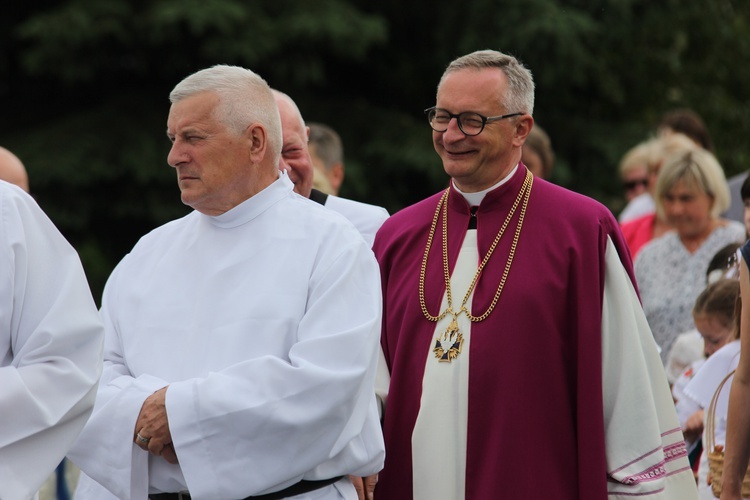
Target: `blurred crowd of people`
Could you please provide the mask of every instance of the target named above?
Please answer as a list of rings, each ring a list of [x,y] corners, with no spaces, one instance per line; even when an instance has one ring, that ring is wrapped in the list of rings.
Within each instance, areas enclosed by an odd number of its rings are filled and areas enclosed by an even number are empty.
[[[675,109],[665,114],[651,137],[634,146],[624,154],[619,166],[619,174],[627,204],[618,217],[633,260],[644,311],[655,339],[659,346],[688,448],[701,500],[717,499],[721,490],[709,471],[708,455],[716,450],[704,448],[709,432],[712,445],[721,450],[726,444],[729,397],[729,386],[718,397],[709,417],[709,405],[725,377],[731,378],[739,363],[742,307],[740,268],[747,265],[740,251],[750,235],[750,179],[746,171],[728,179],[714,154],[711,136],[702,118],[691,109]]]

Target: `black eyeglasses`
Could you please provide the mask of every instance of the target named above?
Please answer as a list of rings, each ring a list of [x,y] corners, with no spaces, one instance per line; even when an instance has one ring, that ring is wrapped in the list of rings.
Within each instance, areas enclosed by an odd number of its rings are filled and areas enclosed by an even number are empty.
[[[458,126],[462,133],[468,136],[476,136],[482,132],[486,124],[492,122],[525,114],[520,112],[512,113],[498,116],[486,117],[474,112],[464,112],[456,114],[451,113],[446,110],[436,107],[432,107],[425,110],[430,126],[435,132],[445,132],[452,118],[456,118]]]
[[[629,181],[623,183],[623,188],[627,191],[629,191],[641,186],[645,188],[648,184],[648,180],[646,179],[639,179],[637,180]]]

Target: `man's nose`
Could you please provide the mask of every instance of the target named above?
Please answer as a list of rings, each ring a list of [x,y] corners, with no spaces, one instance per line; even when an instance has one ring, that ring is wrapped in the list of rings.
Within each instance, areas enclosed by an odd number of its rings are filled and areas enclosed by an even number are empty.
[[[177,167],[178,165],[187,161],[187,155],[182,151],[177,142],[173,142],[168,155],[167,161],[169,165],[173,167]]]
[[[443,140],[447,142],[455,142],[463,139],[467,136],[461,131],[458,121],[458,118],[452,117],[449,122],[446,129],[443,133]]]

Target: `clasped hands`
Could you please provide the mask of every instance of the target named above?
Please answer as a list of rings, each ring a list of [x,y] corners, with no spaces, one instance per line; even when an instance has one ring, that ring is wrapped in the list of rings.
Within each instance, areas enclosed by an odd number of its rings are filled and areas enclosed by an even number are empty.
[[[138,446],[156,456],[162,456],[168,463],[177,464],[178,460],[172,442],[167,415],[165,401],[167,386],[155,392],[144,401],[134,429],[133,442]],[[368,500],[372,498],[374,489],[377,482],[377,474],[366,478],[350,477],[355,485],[360,500]]]
[[[144,402],[141,409],[134,429],[133,440],[136,445],[156,456],[162,456],[168,463],[177,464],[178,460],[173,445],[166,412],[165,399],[168,386],[151,394]]]

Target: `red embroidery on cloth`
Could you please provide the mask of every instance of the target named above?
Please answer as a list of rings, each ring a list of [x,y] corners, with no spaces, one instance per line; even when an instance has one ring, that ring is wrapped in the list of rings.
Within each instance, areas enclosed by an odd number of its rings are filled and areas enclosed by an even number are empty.
[[[681,440],[677,442],[657,449],[645,454],[637,459],[618,470],[622,470],[625,467],[629,466],[646,457],[660,451],[663,453],[663,460],[642,472],[634,475],[628,476],[619,481],[616,480],[610,476],[607,481],[614,482],[619,482],[625,485],[633,485],[655,480],[683,471],[674,471],[669,474],[666,471],[666,464],[687,456],[687,450],[685,441]],[[664,436],[675,432],[671,430],[661,435]]]
[[[667,462],[675,460],[688,455],[686,445],[684,441],[680,441],[664,448],[664,457]]]
[[[665,463],[662,461],[643,472],[639,474],[627,477],[621,483],[629,485],[638,484],[642,482],[655,480],[661,478],[666,474]]]

